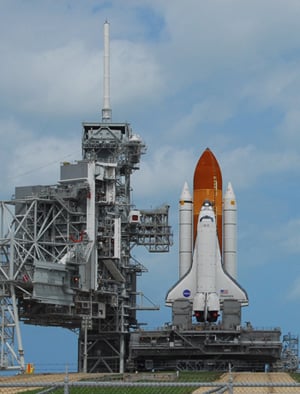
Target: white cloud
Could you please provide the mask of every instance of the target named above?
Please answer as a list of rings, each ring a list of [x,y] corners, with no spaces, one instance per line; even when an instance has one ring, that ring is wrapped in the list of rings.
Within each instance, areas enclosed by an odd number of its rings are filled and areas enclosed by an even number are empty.
[[[296,217],[285,222],[283,218],[280,222],[280,225],[283,230],[281,232],[279,228],[274,229],[270,229],[267,234],[268,239],[275,244],[277,249],[283,252],[285,256],[290,255],[296,255],[300,254],[300,219],[297,217]]]
[[[183,89],[199,89],[199,97],[187,97],[186,102],[193,109],[186,115],[186,107],[182,106],[182,122],[187,121],[188,131],[203,120],[224,123],[237,111],[239,102],[246,99],[263,108],[274,105],[280,110],[288,111],[287,106],[299,101],[299,89],[291,90],[299,81],[297,62],[290,58],[290,52],[298,46],[300,5],[295,0],[279,1],[275,5],[268,0],[243,2],[235,1],[190,1],[188,6],[181,1],[175,0],[171,2],[152,1],[141,4],[137,1],[129,1],[125,7],[112,3],[107,5],[90,2],[75,5],[62,2],[60,6],[52,6],[51,1],[42,7],[23,7],[22,12],[15,12],[13,5],[4,7],[4,12],[15,14],[17,28],[8,30],[9,14],[3,28],[8,32],[7,40],[2,39],[1,46],[4,55],[1,64],[0,80],[6,103],[32,113],[40,112],[53,115],[99,114],[102,103],[102,23],[107,18],[111,19],[112,93],[113,114],[117,114],[113,108],[131,108],[130,113],[140,105],[146,106],[151,101],[169,100],[170,96]],[[146,34],[148,24],[147,17],[140,19],[138,11],[144,8],[161,19],[159,40],[152,42]],[[298,123],[289,127],[296,130]],[[289,116],[285,122],[292,122]],[[24,11],[27,18],[21,17]]]
[[[299,277],[294,280],[289,289],[286,297],[289,301],[290,300],[298,301],[300,297],[300,277]]]
[[[300,111],[299,107],[300,101],[300,92],[299,97],[295,101],[294,105],[287,109],[284,118],[282,122],[279,126],[280,133],[282,137],[282,140],[285,145],[300,142]]]
[[[226,174],[227,179],[230,175],[230,180],[241,188],[251,188],[267,175],[271,175],[288,173],[296,173],[300,171],[300,152],[285,149],[281,151],[268,151],[259,148],[254,145],[248,145],[233,149],[232,151],[223,152],[220,158],[220,162],[222,162],[222,168],[223,174]]]
[[[194,168],[194,164],[196,159],[191,150],[186,150],[169,146],[162,146],[154,152],[152,157],[148,157],[141,165],[141,169],[138,173],[134,174],[133,183],[135,186],[135,195],[140,198],[160,196],[160,198],[166,197],[170,198],[174,197],[178,197],[184,182],[187,178],[192,176]]]
[[[278,62],[274,64],[270,64],[265,68],[260,71],[260,73],[256,75],[256,80],[252,80],[247,84],[243,93],[250,96],[256,96],[257,98],[263,106],[280,105],[285,106],[290,103],[288,99],[290,93],[294,93],[295,84],[298,83],[300,75],[297,65],[294,62],[292,63],[287,62],[285,63]]]
[[[68,42],[65,46],[57,48],[46,48],[37,52],[26,51],[14,52],[12,48],[5,58],[0,78],[5,105],[17,105],[18,111],[55,116],[68,116],[80,113],[84,114],[99,113],[102,105],[103,89],[102,81],[103,69],[103,53],[85,45],[83,41]],[[163,83],[159,66],[150,49],[140,44],[135,44],[124,40],[111,43],[111,52],[113,53],[111,61],[111,90],[112,104],[118,106],[136,102],[138,107],[140,99],[146,104],[149,100],[157,100],[163,88]]]
[[[101,57],[99,52],[85,46],[84,41],[71,41],[61,46],[38,48],[25,47],[21,48],[10,46],[5,42],[6,54],[1,63],[0,81],[2,88],[2,100],[4,105],[15,111],[17,107],[19,115],[23,111],[28,112],[36,116],[40,114],[47,114],[53,116],[69,115],[79,112],[86,113],[94,109],[99,100],[100,94],[100,78],[99,65]],[[35,39],[39,42],[39,36]]]
[[[2,168],[0,176],[1,188],[1,198],[6,198],[13,194],[15,186],[25,185],[46,184],[53,184],[57,183],[59,176],[59,164],[61,161],[68,160],[80,159],[81,155],[80,142],[79,138],[57,138],[53,137],[36,135],[13,120],[0,120],[0,135],[3,142],[1,153],[1,158]]]
[[[226,1],[190,1],[188,6],[181,1],[168,2],[152,2],[164,14],[166,41],[162,41],[158,48],[163,66],[168,70],[168,80],[169,90],[178,92],[185,88],[188,98],[188,88],[193,89],[198,86],[200,98],[202,94],[208,102],[213,96],[222,97],[227,107],[234,109],[237,117],[238,104],[243,104],[256,111],[274,108],[283,114],[292,106],[298,108],[300,100],[299,90],[300,76],[298,62],[300,5],[296,0],[277,1],[275,6],[271,0],[260,0],[241,2],[236,0]]]
[[[72,160],[80,158],[79,154],[80,150],[79,141],[78,139],[68,139],[48,137],[42,137],[37,139],[31,139],[21,146],[16,146],[12,155],[12,164],[8,169],[8,176],[15,181],[18,185],[35,184],[45,184],[49,183],[53,184],[58,182],[59,176],[59,166],[60,162],[65,161]]]
[[[135,43],[123,40],[112,42],[111,49],[112,56],[111,61],[111,80],[112,92],[111,90],[112,101],[119,105],[125,105],[129,102],[135,103],[139,106],[139,100],[143,100],[144,106],[149,101],[157,101],[161,95],[164,88],[164,82],[162,72],[153,52],[153,47],[146,44]]]
[[[187,149],[181,148],[171,145],[162,145],[153,152],[142,157],[141,168],[133,177],[134,190],[134,194],[140,198],[155,198],[159,195],[171,199],[178,196],[184,181],[188,180],[190,189],[192,189],[193,175],[196,164],[204,148],[203,146],[200,151],[196,146]],[[238,147],[232,150],[223,150],[220,154],[216,156],[220,164],[222,171],[224,188],[229,180],[238,191],[249,190],[254,187],[258,187],[263,178],[276,176],[279,180],[284,178],[285,174],[297,174],[300,170],[300,152],[288,150],[280,151],[267,151],[258,148],[254,145],[247,145]]]
[[[100,77],[98,70],[100,57],[99,53],[93,53],[83,46],[83,43],[78,42],[76,43],[70,43],[68,46],[51,50],[46,50],[40,53],[30,55],[26,60],[25,73],[27,70],[26,82],[23,86],[26,91],[23,102],[20,103],[21,109],[33,113],[35,112],[59,115],[73,114],[79,111],[86,113],[95,107],[99,95]]]
[[[177,121],[175,125],[171,127],[170,134],[177,139],[175,140],[181,139],[194,138],[197,133],[199,136],[199,131],[203,135],[205,135],[205,127],[203,127],[203,123],[219,124],[223,123],[231,117],[233,113],[232,104],[225,101],[226,100],[219,99],[215,97],[210,97],[194,104],[192,106],[188,113],[183,115],[179,121]]]

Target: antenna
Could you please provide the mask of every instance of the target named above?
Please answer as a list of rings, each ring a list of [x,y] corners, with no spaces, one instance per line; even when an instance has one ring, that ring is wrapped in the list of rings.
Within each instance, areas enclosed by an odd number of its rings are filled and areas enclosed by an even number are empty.
[[[110,50],[109,46],[110,42],[109,31],[109,25],[108,21],[105,21],[104,26],[104,71],[103,86],[104,84],[103,93],[103,101],[102,118],[102,122],[110,122],[111,120],[111,115],[112,113],[110,105]]]

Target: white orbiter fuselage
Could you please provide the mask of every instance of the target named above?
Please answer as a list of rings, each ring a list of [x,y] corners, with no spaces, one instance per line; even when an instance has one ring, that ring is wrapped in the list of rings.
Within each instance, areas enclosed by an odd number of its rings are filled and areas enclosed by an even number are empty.
[[[166,305],[171,306],[175,300],[182,299],[188,299],[192,304],[193,313],[198,322],[215,322],[219,315],[224,299],[235,299],[243,306],[248,305],[248,299],[247,294],[238,284],[235,279],[228,274],[223,268],[219,243],[217,235],[216,219],[212,205],[210,201],[204,201],[198,219],[197,230],[197,234],[194,246],[192,262],[189,269],[169,291],[166,298]]]

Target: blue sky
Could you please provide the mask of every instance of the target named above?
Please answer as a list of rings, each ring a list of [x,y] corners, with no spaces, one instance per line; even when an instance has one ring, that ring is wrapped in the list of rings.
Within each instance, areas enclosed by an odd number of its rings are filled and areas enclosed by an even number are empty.
[[[165,294],[177,279],[178,253],[178,201],[185,179],[192,188],[193,170],[200,155],[207,146],[212,149],[222,168],[224,188],[228,181],[232,182],[238,202],[238,280],[248,293],[251,305],[243,310],[243,321],[251,321],[255,327],[281,326],[283,333],[299,334],[300,254],[300,2],[296,0],[182,0],[73,1],[1,0],[0,5],[0,48],[1,52],[0,75],[0,125],[1,145],[0,199],[10,199],[16,185],[55,184],[59,177],[59,165],[61,161],[81,158],[81,121],[101,121],[102,89],[103,22],[108,19],[111,25],[111,97],[113,120],[117,122],[128,121],[147,144],[148,150],[142,161],[141,168],[133,177],[133,200],[138,208],[156,207],[162,203],[170,204],[170,218],[174,234],[174,244],[169,255],[148,255],[143,248],[136,248],[134,254],[149,270],[139,282],[140,289],[156,304],[161,304],[161,311],[142,314],[141,319],[154,328],[170,320],[170,310],[163,306]],[[30,327],[22,328],[26,361],[42,364],[76,365],[76,335],[65,330]]]

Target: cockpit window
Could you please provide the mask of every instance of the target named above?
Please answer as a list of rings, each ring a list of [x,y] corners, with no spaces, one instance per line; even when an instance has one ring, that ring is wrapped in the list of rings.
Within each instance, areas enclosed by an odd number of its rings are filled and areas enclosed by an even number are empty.
[[[212,221],[213,222],[214,221],[212,217],[207,215],[204,216],[200,218],[200,222],[204,219],[208,219]]]

